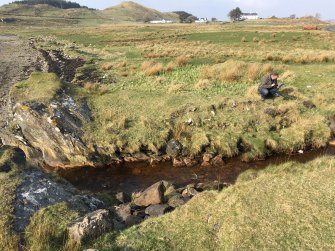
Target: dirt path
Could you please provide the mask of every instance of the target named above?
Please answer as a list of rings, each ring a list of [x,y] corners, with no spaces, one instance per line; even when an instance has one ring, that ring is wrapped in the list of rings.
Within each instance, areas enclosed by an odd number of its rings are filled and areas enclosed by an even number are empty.
[[[4,129],[7,125],[10,114],[9,94],[10,88],[13,84],[25,79],[29,76],[32,71],[37,70],[42,70],[46,68],[43,58],[38,51],[33,48],[32,44],[28,41],[23,40],[15,36],[0,36],[0,144],[3,132],[4,134]]]

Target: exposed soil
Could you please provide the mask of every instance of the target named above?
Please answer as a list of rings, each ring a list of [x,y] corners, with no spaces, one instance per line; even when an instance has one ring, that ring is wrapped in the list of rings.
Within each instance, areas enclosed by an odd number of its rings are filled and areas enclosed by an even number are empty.
[[[56,74],[63,80],[67,82],[71,82],[74,78],[75,77],[76,69],[84,65],[85,62],[84,59],[78,58],[74,59],[70,59],[65,56],[62,51],[56,50],[50,51],[50,52],[42,50],[40,50],[43,56],[47,61],[49,66],[49,72],[52,72]]]
[[[47,66],[46,65],[41,54],[35,49],[32,42],[23,40],[15,36],[0,36],[0,87],[0,140],[2,137],[3,129],[7,124],[11,113],[10,109],[9,92],[12,85],[18,82],[28,78],[31,72],[38,70],[45,70]]]
[[[67,170],[61,169],[57,171],[60,175],[71,183],[80,190],[98,192],[116,193],[120,191],[130,193],[144,189],[161,180],[166,180],[171,182],[177,186],[183,186],[194,183],[210,183],[214,181],[219,181],[220,183],[233,184],[241,173],[249,169],[258,170],[264,169],[271,164],[275,165],[285,163],[289,161],[295,161],[304,163],[325,155],[335,156],[335,147],[331,146],[326,148],[294,155],[280,155],[271,157],[264,161],[256,161],[247,163],[243,162],[238,159],[228,159],[223,166],[209,167],[203,167],[199,165],[194,167],[174,168],[170,162],[161,163],[155,166],[151,166],[147,163],[126,163],[116,166],[110,166],[103,168],[97,168],[87,167],[76,169],[69,169]]]

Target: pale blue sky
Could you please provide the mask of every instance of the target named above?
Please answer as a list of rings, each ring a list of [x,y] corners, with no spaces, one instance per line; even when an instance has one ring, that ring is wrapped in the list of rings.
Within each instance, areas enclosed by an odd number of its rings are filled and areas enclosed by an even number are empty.
[[[298,16],[309,15],[315,15],[316,13],[320,13],[323,19],[335,19],[335,0],[171,0],[167,1],[151,0],[137,0],[138,3],[163,11],[185,10],[199,17],[209,17],[207,18],[216,17],[222,19],[227,19],[227,12],[238,5],[244,12],[258,12],[263,17],[275,15],[281,17],[288,16],[292,14],[297,14]],[[101,9],[115,5],[121,2],[120,0],[72,0],[86,6]],[[7,0],[0,0],[0,4],[12,2]]]

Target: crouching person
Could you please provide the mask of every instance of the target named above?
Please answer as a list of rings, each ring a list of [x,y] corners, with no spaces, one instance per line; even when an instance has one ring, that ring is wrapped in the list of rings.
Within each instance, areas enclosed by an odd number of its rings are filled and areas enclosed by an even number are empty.
[[[259,93],[263,99],[270,98],[278,97],[281,96],[285,98],[285,96],[279,92],[279,88],[284,84],[278,84],[278,79],[279,75],[277,72],[273,72],[268,75],[264,77],[258,91],[259,91]]]

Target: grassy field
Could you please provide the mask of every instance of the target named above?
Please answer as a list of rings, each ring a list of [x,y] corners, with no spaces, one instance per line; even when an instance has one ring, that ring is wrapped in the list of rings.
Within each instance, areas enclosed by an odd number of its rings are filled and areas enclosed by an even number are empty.
[[[303,25],[317,22],[313,19],[289,20],[273,20],[255,22],[202,25],[107,25],[73,27],[11,26],[1,25],[2,34],[14,34],[27,38],[36,38],[36,48],[47,50],[62,50],[70,57],[82,57],[87,63],[76,71],[76,77],[72,83],[61,82],[54,74],[42,73],[33,73],[28,80],[17,84],[12,89],[12,96],[17,102],[36,101],[48,104],[59,88],[63,88],[76,99],[86,99],[92,111],[94,121],[84,123],[84,143],[99,146],[108,154],[119,152],[126,156],[140,154],[161,155],[167,142],[171,137],[178,140],[184,145],[183,156],[193,156],[207,153],[227,157],[241,155],[243,160],[260,159],[277,152],[291,153],[303,149],[318,148],[326,145],[330,137],[328,116],[334,115],[335,35],[322,31],[302,31]],[[259,173],[248,172],[242,175],[237,183],[220,193],[207,192],[195,197],[190,203],[170,214],[146,222],[123,232],[111,232],[97,240],[85,245],[103,250],[123,249],[131,250],[205,250],[334,249],[334,158],[328,157],[305,164],[291,163],[279,166],[272,166]],[[34,215],[23,238],[27,250],[75,250],[66,240],[65,225],[78,215],[63,204],[57,204],[49,208],[42,209]],[[5,199],[0,201],[0,250],[15,250],[19,239],[11,230],[14,193],[20,182],[20,170],[14,167],[10,173],[0,173],[0,193]],[[273,70],[280,71],[280,80],[287,84],[283,91],[290,96],[289,100],[278,99],[262,101],[256,91],[261,78]],[[0,152],[0,165],[6,161],[8,153]],[[311,101],[316,107],[306,107],[304,101]]]
[[[77,98],[87,97],[95,119],[93,123],[86,124],[84,140],[104,147],[107,154],[116,151],[132,155],[142,152],[152,155],[161,154],[167,141],[171,138],[178,139],[184,146],[184,155],[196,155],[207,153],[229,157],[242,154],[245,160],[262,158],[274,152],[292,152],[307,148],[317,148],[325,145],[330,135],[327,117],[332,114],[335,108],[332,94],[335,71],[334,34],[322,31],[303,31],[302,26],[309,22],[314,23],[314,18],[290,21],[267,20],[245,23],[213,25],[104,25],[84,28],[79,30],[71,28],[57,29],[45,29],[37,27],[24,30],[15,27],[10,32],[16,32],[22,36],[38,37],[37,47],[45,49],[64,49],[65,53],[72,57],[84,57],[88,63],[78,70],[79,75],[87,68],[93,69],[99,81],[87,79],[66,84],[71,93]],[[256,91],[261,78],[273,70],[281,72],[280,80],[286,84],[285,93],[292,97],[289,101],[280,99],[261,101]],[[309,99],[317,108],[309,109],[302,104]],[[272,115],[264,112],[269,109],[273,111]]]

